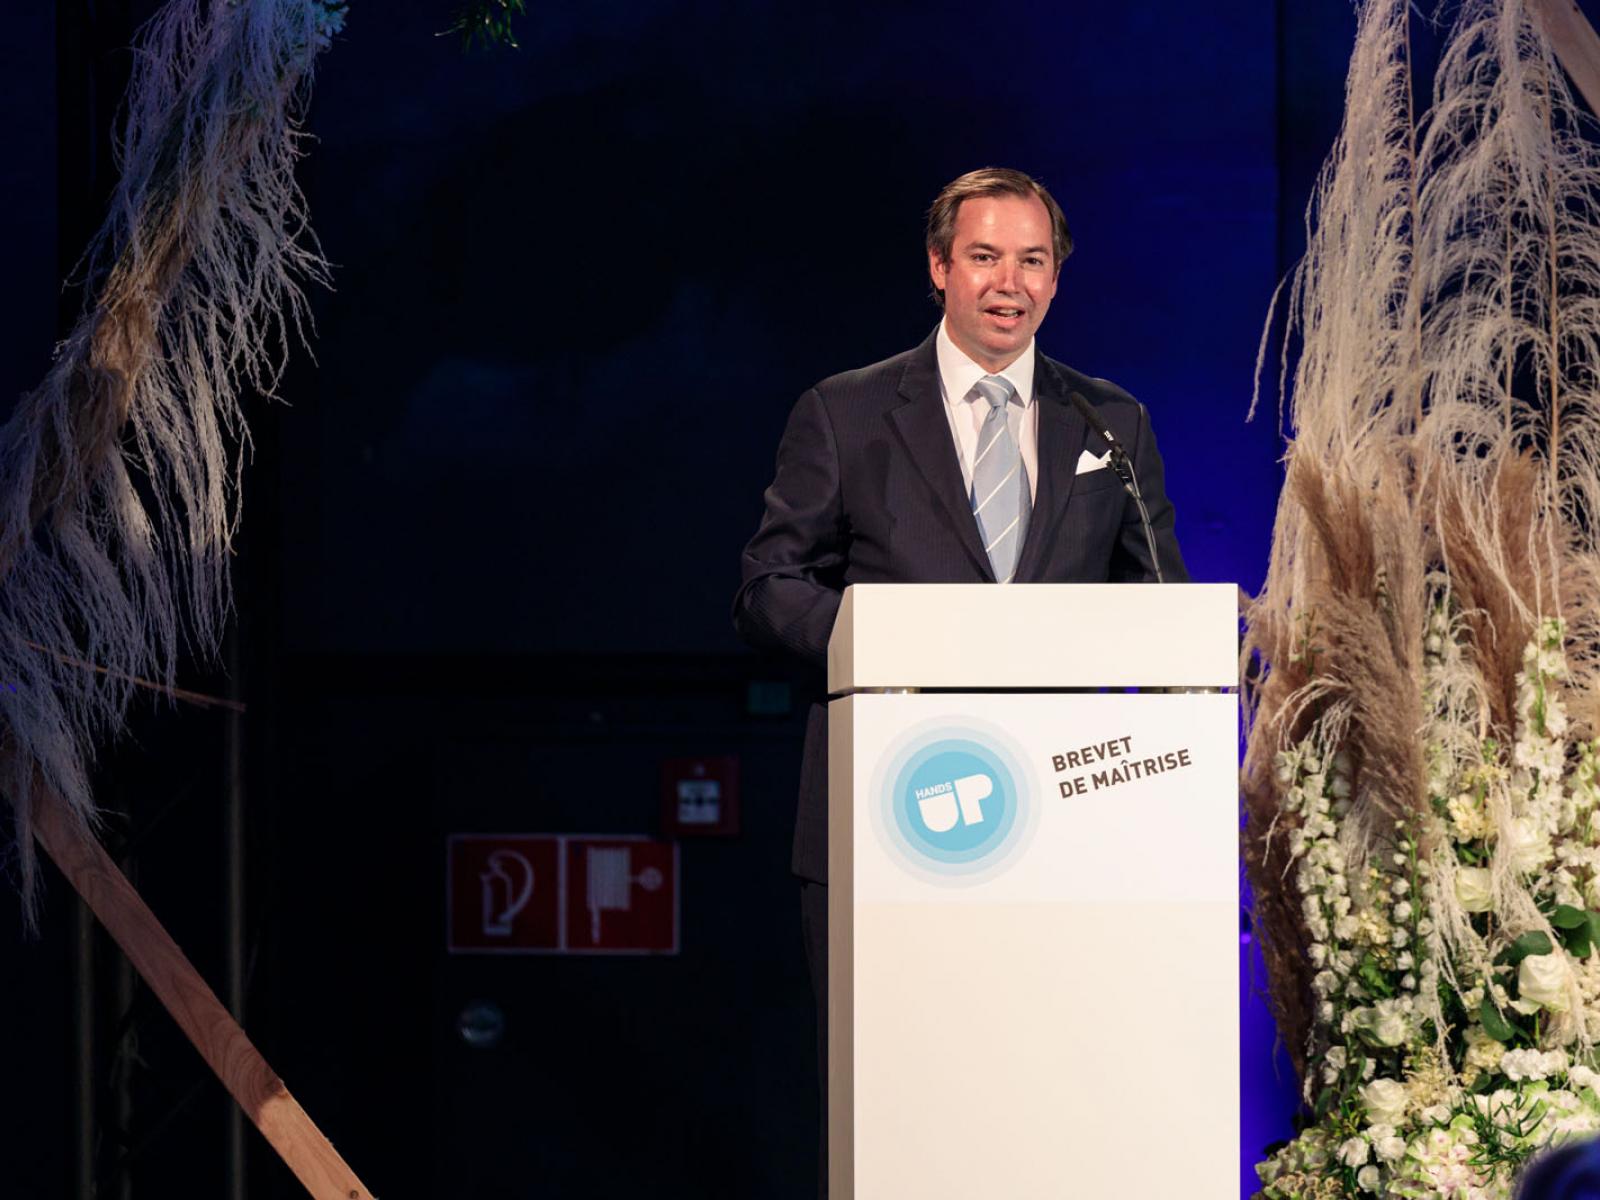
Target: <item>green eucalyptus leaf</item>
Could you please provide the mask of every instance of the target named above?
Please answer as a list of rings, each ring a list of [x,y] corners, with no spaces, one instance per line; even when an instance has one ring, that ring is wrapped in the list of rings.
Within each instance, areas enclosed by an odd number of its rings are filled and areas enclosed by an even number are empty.
[[[1335,1098],[1334,1088],[1327,1087],[1317,1097],[1313,1109],[1315,1118],[1320,1121],[1330,1108]]]
[[[1382,969],[1373,957],[1369,955],[1363,958],[1357,970],[1358,976],[1371,992],[1381,998],[1387,998],[1394,994],[1393,984],[1387,979]]]
[[[1558,929],[1575,929],[1588,924],[1591,914],[1581,909],[1568,905],[1558,905],[1550,916],[1551,923]]]
[[[1520,936],[1496,957],[1495,962],[1514,967],[1527,957],[1552,953],[1553,946],[1547,934],[1542,931],[1531,931]]]
[[[1495,1007],[1492,999],[1487,994],[1481,1003],[1478,1016],[1486,1033],[1495,1040],[1504,1043],[1510,1042],[1516,1035],[1515,1029]]]

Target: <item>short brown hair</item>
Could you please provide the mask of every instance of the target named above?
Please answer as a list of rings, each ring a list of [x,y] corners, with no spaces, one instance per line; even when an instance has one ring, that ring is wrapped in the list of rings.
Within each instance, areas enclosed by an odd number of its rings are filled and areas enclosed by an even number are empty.
[[[1051,219],[1053,250],[1056,272],[1073,250],[1073,240],[1064,215],[1059,205],[1043,184],[1023,172],[1007,168],[988,167],[966,173],[947,184],[933,201],[927,213],[926,249],[947,264],[951,261],[955,222],[960,205],[967,199],[1003,195],[1037,198],[1043,203]],[[935,297],[942,306],[944,295],[935,288]]]

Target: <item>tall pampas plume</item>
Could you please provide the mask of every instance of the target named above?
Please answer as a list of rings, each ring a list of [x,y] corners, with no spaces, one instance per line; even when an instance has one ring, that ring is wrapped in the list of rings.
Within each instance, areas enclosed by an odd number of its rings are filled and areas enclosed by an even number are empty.
[[[1420,353],[1412,289],[1416,186],[1406,0],[1372,0],[1360,9],[1356,42],[1346,82],[1345,118],[1308,210],[1308,248],[1290,283],[1289,323],[1300,344],[1288,414],[1294,432],[1265,587],[1251,608],[1246,652],[1264,668],[1255,690],[1244,783],[1248,820],[1246,857],[1278,1028],[1300,1065],[1306,1044],[1311,971],[1302,952],[1298,899],[1282,883],[1285,855],[1273,852],[1278,796],[1273,781],[1273,757],[1280,746],[1310,737],[1341,737],[1360,710],[1357,682],[1406,693],[1410,668],[1407,655],[1385,660],[1367,652],[1373,641],[1392,643],[1395,613],[1371,603],[1373,580],[1384,579],[1386,595],[1412,609],[1417,585],[1405,521],[1374,519],[1377,512],[1407,511],[1414,501],[1398,474],[1408,460],[1420,385]],[[1332,659],[1381,671],[1383,678],[1359,681],[1327,669]]]
[[[1308,1194],[1426,1196],[1448,1192],[1442,1170],[1472,1195],[1508,1197],[1518,1164],[1556,1135],[1600,1130],[1600,554],[1595,541],[1600,510],[1600,156],[1542,29],[1518,0],[1461,0],[1423,114],[1414,114],[1406,4],[1367,0],[1360,12],[1342,130],[1317,187],[1305,258],[1290,284],[1290,340],[1299,346],[1288,410],[1292,431],[1267,580],[1250,613],[1245,653],[1256,672],[1244,773],[1245,853],[1278,1025],[1300,1073],[1311,1118],[1298,1138],[1259,1167],[1268,1200]]]
[[[1423,151],[1429,174],[1423,190],[1419,293],[1428,314],[1425,348],[1430,410],[1426,433],[1444,501],[1462,525],[1456,536],[1441,536],[1445,559],[1458,549],[1483,561],[1457,581],[1473,590],[1467,606],[1501,615],[1493,640],[1519,645],[1540,616],[1565,618],[1576,693],[1594,691],[1596,618],[1600,613],[1592,516],[1600,511],[1600,415],[1595,406],[1596,370],[1600,362],[1600,161],[1547,42],[1517,3],[1472,0],[1464,6],[1440,66]],[[1524,520],[1507,513],[1499,480],[1524,456],[1537,468],[1532,510]],[[1494,692],[1504,697],[1513,684],[1505,655],[1485,663]]]
[[[313,63],[343,22],[343,0],[173,0],[141,30],[118,148],[119,182],[107,217],[86,258],[88,303],[43,380],[0,430],[0,682],[0,790],[10,805],[25,908],[31,917],[36,888],[31,831],[35,798],[58,797],[81,822],[97,813],[88,778],[96,748],[123,729],[135,677],[172,686],[180,653],[214,656],[231,602],[227,559],[237,523],[240,472],[250,443],[239,400],[246,389],[272,394],[289,350],[307,331],[303,284],[328,279],[294,175]]]

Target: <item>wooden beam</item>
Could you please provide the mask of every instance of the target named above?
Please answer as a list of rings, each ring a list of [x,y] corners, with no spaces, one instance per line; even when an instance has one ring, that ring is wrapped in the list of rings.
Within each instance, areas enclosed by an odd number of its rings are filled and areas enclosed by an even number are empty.
[[[1558,59],[1587,103],[1591,113],[1600,116],[1600,36],[1574,0],[1526,0],[1527,10],[1542,27]]]
[[[41,786],[33,808],[33,834],[92,910],[234,1098],[315,1200],[373,1200],[371,1195],[285,1087],[94,836],[83,824],[68,814],[64,801]]]

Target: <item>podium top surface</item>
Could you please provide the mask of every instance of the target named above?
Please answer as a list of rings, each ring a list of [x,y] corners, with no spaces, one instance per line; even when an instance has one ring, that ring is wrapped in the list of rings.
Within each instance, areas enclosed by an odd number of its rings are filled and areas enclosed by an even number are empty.
[[[907,688],[1038,689],[1117,687],[1229,688],[1238,683],[1238,588],[1232,584],[866,584],[845,590],[828,649],[828,690],[833,696],[863,690]]]

